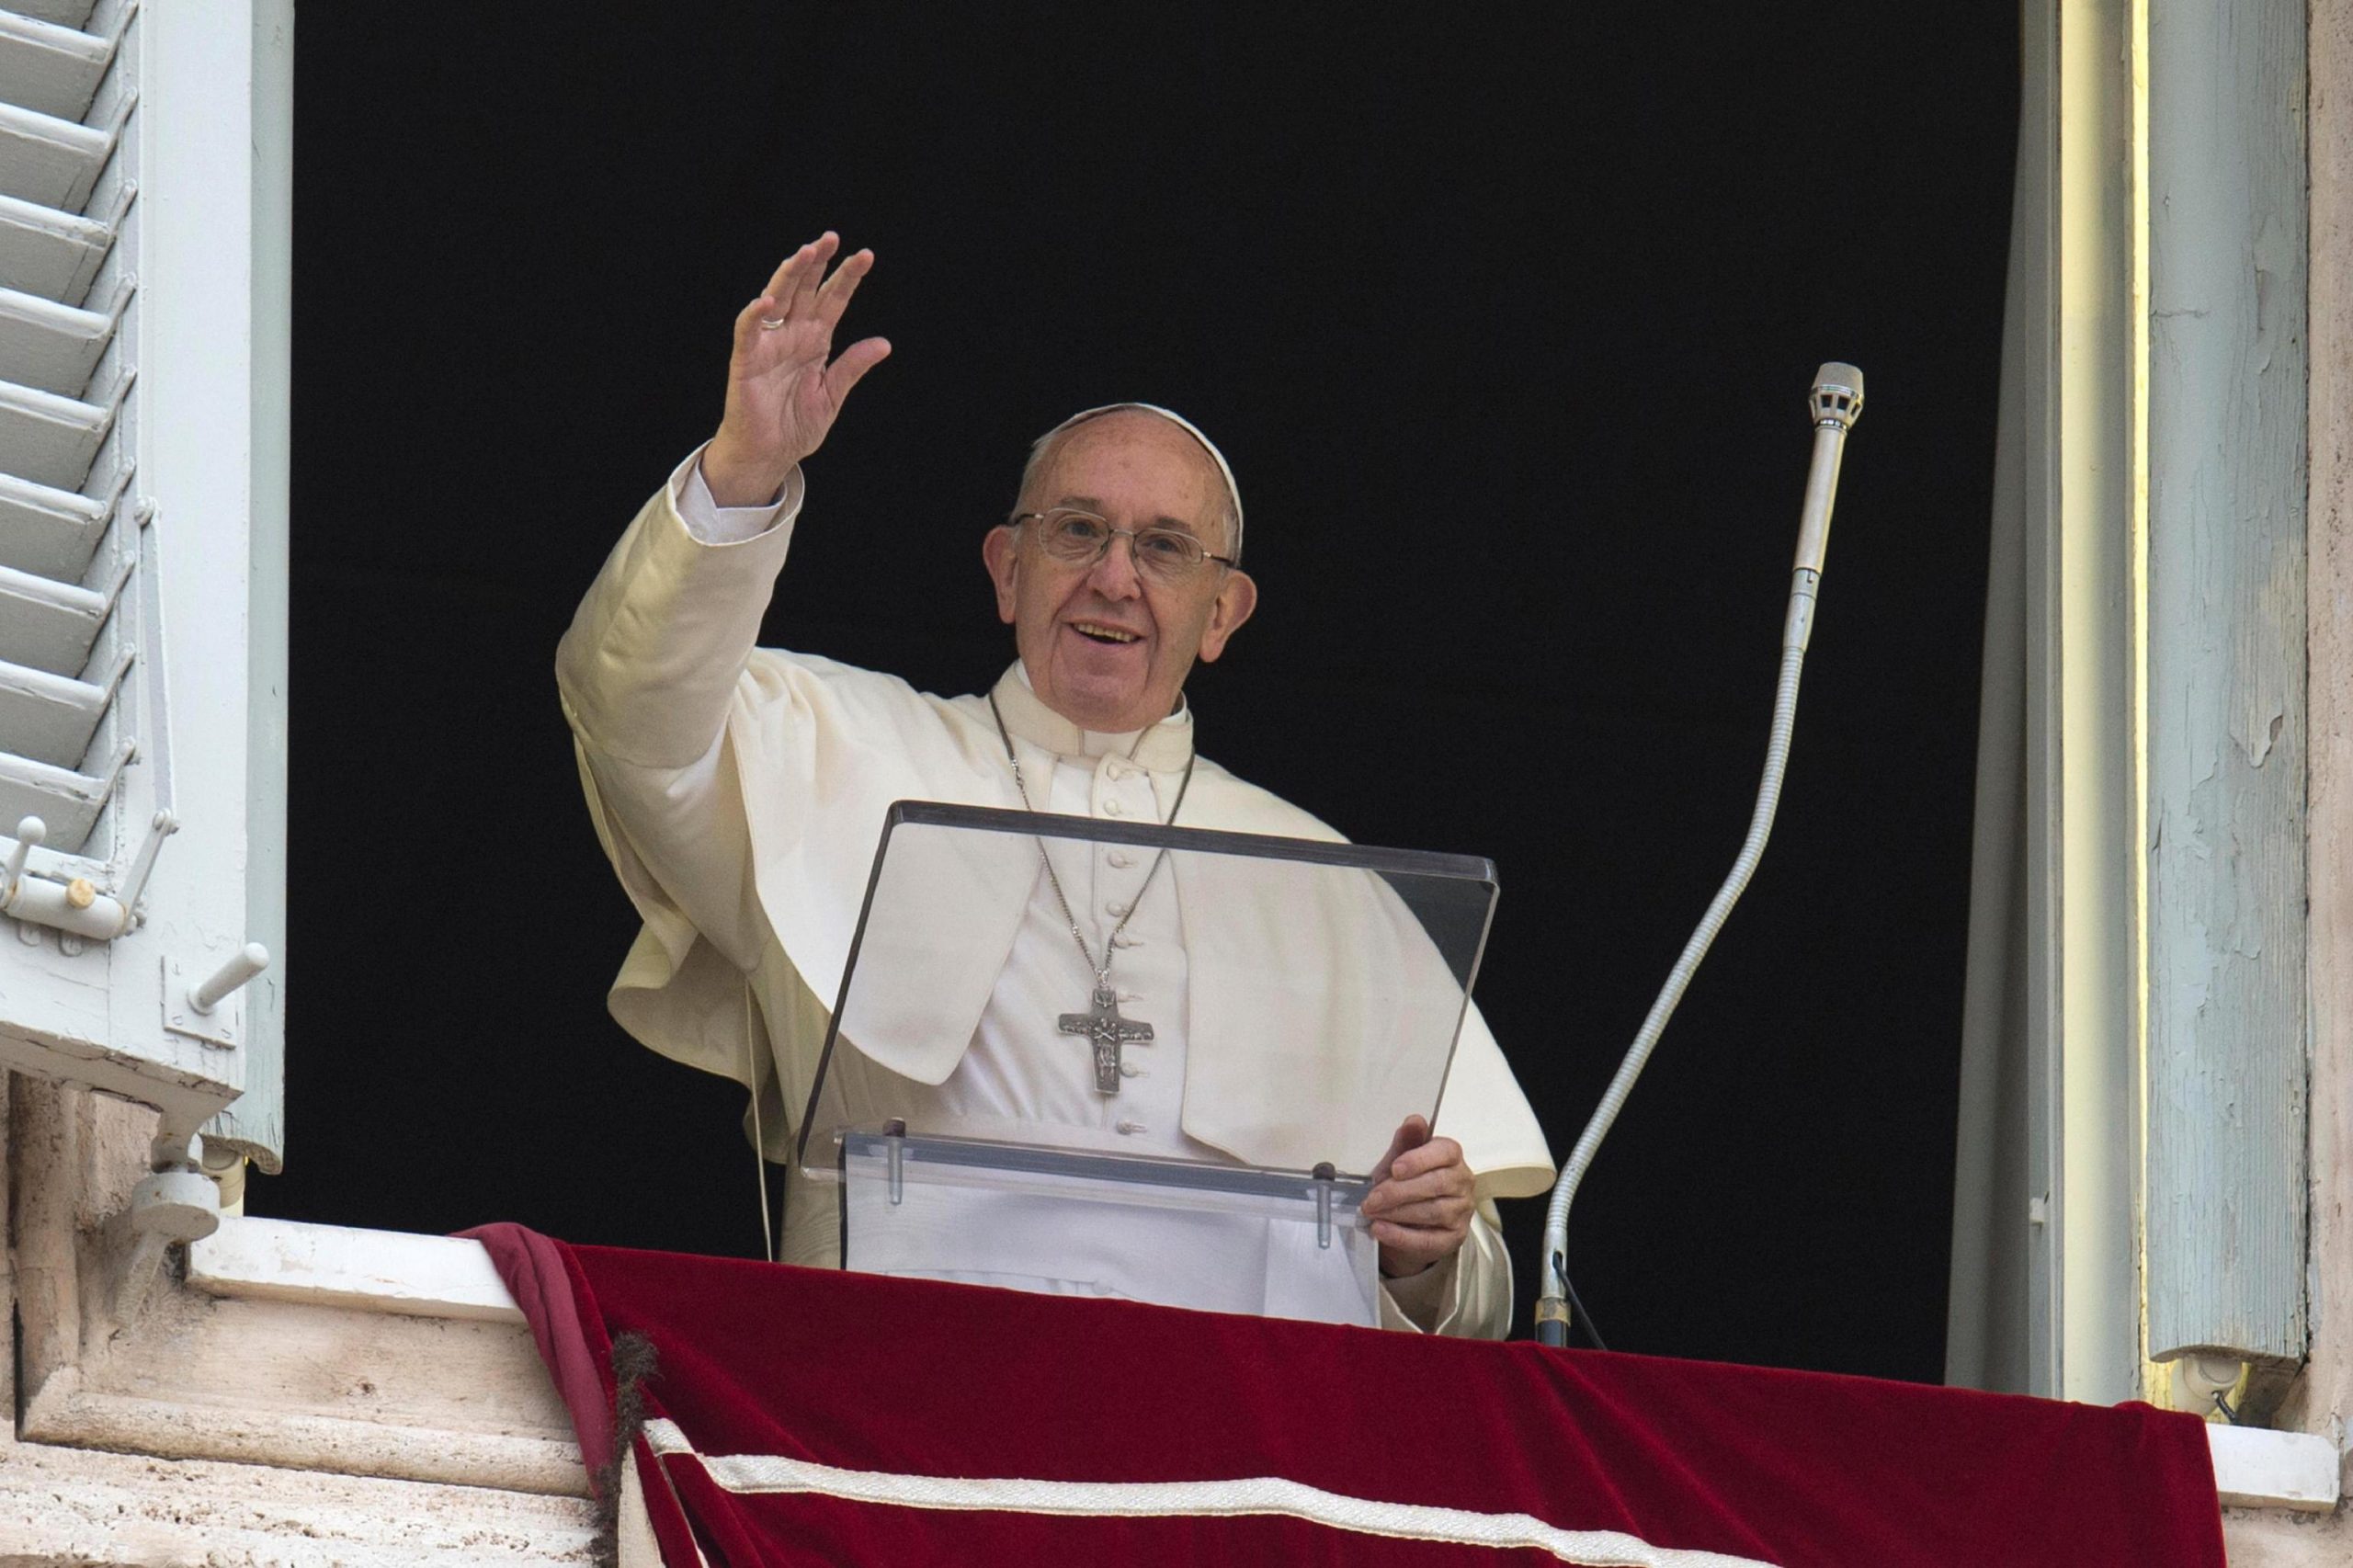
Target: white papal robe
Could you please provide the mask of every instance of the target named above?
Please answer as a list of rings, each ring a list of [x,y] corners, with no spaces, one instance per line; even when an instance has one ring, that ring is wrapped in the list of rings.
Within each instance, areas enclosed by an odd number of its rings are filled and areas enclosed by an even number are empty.
[[[924,799],[1019,809],[1020,801],[986,698],[933,698],[887,675],[754,645],[802,498],[797,471],[775,508],[714,509],[691,457],[634,519],[584,600],[558,652],[559,685],[598,836],[645,924],[610,993],[613,1016],[644,1044],[686,1063],[735,1078],[754,1092],[767,1154],[788,1160],[791,1122],[807,1102],[887,806],[895,800]],[[1468,1012],[1445,1085],[1438,1130],[1463,1144],[1482,1208],[1458,1258],[1409,1280],[1385,1282],[1381,1318],[1389,1325],[1497,1337],[1508,1325],[1511,1280],[1491,1200],[1544,1191],[1553,1165],[1535,1119],[1474,1006]],[[1168,1051],[1133,1050],[1131,1063],[1149,1079],[1101,1108],[1107,1124],[1150,1153],[1221,1152],[1255,1164],[1293,1164],[1232,1108],[1282,1101],[1290,1086],[1264,1083],[1265,1061],[1218,1049],[1222,1031],[1188,1031],[1181,954],[1172,977],[1165,951],[1132,953],[1124,985],[1152,974],[1163,994],[1129,996],[1175,1021]],[[1165,819],[1193,744],[1189,708],[1139,734],[1084,733],[1035,698],[1016,665],[995,689],[1040,809],[1131,820]],[[1329,841],[1340,836],[1312,816],[1200,757],[1183,805],[1185,824]],[[1043,975],[1079,958],[1041,878],[1006,963],[1005,994],[1051,988]],[[946,1060],[886,1062],[892,1069],[990,1098],[1013,1094],[985,1018],[946,1047]],[[833,1194],[795,1180],[788,1186],[783,1256],[826,1266],[838,1260],[838,1212]],[[1099,949],[1115,921],[1102,919],[1144,868],[1104,864],[1071,893]],[[1183,892],[1175,880],[1139,903],[1122,943],[1177,943]],[[1334,1085],[1301,1084],[1295,1103],[1328,1103]]]

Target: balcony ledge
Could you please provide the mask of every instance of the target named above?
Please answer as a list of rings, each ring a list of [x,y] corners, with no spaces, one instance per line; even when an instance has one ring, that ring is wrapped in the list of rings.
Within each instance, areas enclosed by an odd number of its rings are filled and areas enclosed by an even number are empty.
[[[479,1243],[456,1238],[371,1231],[255,1218],[226,1219],[214,1235],[190,1247],[188,1285],[219,1297],[290,1301],[421,1317],[515,1323],[525,1321]],[[2210,1425],[2208,1430],[2220,1503],[2225,1507],[2330,1513],[2340,1502],[2341,1457],[2333,1442],[2317,1435]]]

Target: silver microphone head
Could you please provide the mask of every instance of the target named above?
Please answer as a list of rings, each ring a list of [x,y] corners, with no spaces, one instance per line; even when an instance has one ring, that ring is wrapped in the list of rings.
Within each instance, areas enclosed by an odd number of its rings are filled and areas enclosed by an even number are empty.
[[[1857,367],[1841,362],[1830,362],[1820,366],[1810,396],[1810,410],[1815,426],[1833,425],[1843,432],[1850,429],[1859,417],[1864,402],[1863,374]]]

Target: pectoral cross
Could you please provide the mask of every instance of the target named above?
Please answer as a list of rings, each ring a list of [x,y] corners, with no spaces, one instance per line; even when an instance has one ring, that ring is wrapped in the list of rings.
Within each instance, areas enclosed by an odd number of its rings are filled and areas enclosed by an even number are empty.
[[[1093,991],[1093,1006],[1090,1012],[1063,1014],[1059,1020],[1059,1032],[1086,1037],[1093,1044],[1097,1092],[1103,1095],[1116,1095],[1120,1088],[1122,1046],[1128,1042],[1150,1042],[1154,1035],[1151,1025],[1120,1017],[1115,994],[1108,986],[1099,986]]]

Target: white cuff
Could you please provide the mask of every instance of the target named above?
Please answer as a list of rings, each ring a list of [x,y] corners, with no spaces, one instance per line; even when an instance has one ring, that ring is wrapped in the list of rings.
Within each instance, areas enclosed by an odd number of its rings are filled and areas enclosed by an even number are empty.
[[[738,544],[765,533],[777,524],[797,488],[790,478],[775,502],[767,506],[723,507],[717,506],[699,467],[704,447],[698,447],[670,477],[673,502],[688,532],[700,543],[714,545]]]
[[[1437,1331],[1445,1310],[1452,1304],[1459,1254],[1451,1255],[1417,1274],[1401,1278],[1381,1277],[1381,1283],[1392,1301],[1409,1322],[1427,1333]]]

